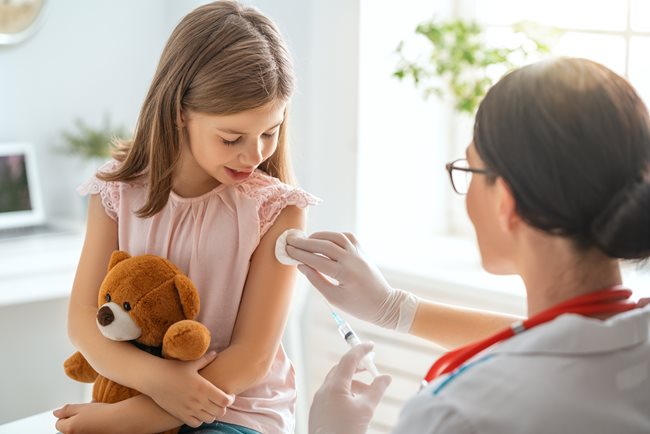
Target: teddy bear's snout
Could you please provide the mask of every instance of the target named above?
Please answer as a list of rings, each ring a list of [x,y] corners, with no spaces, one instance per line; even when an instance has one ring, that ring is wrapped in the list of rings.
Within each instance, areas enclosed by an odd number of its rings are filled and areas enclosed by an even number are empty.
[[[138,338],[142,332],[140,328],[130,315],[134,310],[128,312],[119,305],[113,302],[109,302],[99,308],[96,317],[96,321],[100,331],[104,336],[112,340],[122,341],[127,340],[132,340]]]
[[[113,322],[115,318],[113,313],[111,309],[107,306],[102,306],[99,310],[97,314],[97,319],[98,323],[102,326],[107,326]]]

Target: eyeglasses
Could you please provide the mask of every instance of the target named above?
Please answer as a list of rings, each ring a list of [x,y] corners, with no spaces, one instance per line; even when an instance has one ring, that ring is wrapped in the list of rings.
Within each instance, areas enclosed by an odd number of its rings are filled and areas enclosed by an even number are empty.
[[[447,171],[448,171],[451,183],[454,190],[457,194],[463,195],[467,194],[472,177],[473,174],[483,174],[490,175],[494,173],[487,169],[470,168],[467,159],[462,158],[453,161],[445,165]]]

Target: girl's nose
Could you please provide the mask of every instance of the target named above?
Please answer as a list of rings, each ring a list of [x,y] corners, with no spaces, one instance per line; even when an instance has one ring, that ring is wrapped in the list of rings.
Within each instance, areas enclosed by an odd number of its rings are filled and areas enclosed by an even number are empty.
[[[258,140],[254,142],[242,153],[241,158],[244,163],[251,166],[256,166],[260,164],[263,160],[263,156],[262,154],[264,145],[263,141],[260,137]]]

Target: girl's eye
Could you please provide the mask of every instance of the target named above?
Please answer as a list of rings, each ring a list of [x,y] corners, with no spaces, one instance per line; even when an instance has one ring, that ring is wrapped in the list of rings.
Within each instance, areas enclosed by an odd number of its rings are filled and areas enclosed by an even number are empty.
[[[127,312],[131,310],[131,307],[129,302],[124,302],[123,305],[124,308]]]
[[[270,133],[264,133],[262,134],[264,137],[271,138],[275,136],[277,134],[278,130],[276,130]]]
[[[106,293],[106,294],[105,298],[106,302],[111,302],[111,297],[109,293]]]
[[[223,139],[221,139],[224,145],[229,146],[235,145],[236,144],[240,141],[241,137],[240,137],[236,139],[231,141],[221,138]]]

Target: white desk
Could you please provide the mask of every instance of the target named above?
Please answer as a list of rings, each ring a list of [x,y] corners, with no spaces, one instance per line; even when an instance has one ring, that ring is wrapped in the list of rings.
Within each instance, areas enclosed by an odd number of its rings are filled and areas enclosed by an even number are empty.
[[[6,352],[0,360],[0,433],[55,433],[54,424],[48,415],[40,413],[68,402],[83,402],[85,398],[85,386],[66,377],[63,371],[63,361],[75,351],[68,339],[66,329],[67,303],[83,241],[82,228],[65,233],[28,236],[20,238],[0,239],[0,339]],[[22,425],[2,425],[14,420],[36,415],[21,422],[35,428],[17,429]],[[36,428],[41,422],[46,429]]]
[[[83,234],[78,231],[65,233],[29,236],[29,237],[0,240],[0,306],[67,297],[69,293],[83,242]]]
[[[0,434],[53,434],[57,432],[55,427],[56,419],[52,414],[52,411],[47,411],[42,413],[38,414],[6,424],[0,426]]]

